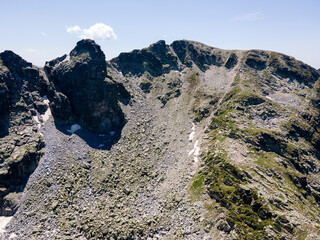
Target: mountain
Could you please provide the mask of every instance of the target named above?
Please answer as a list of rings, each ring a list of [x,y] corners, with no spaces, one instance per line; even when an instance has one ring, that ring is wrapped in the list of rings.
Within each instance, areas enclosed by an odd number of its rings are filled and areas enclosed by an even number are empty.
[[[14,216],[2,234],[2,238],[25,239],[275,239],[316,239],[320,237],[319,205],[320,201],[320,133],[320,73],[315,69],[289,56],[274,52],[258,50],[241,51],[217,49],[194,41],[180,40],[168,45],[161,40],[146,48],[125,53],[107,62],[99,46],[93,40],[81,40],[70,53],[46,63],[43,69],[37,68],[12,52],[6,51],[0,54],[0,74],[1,178],[1,216]]]

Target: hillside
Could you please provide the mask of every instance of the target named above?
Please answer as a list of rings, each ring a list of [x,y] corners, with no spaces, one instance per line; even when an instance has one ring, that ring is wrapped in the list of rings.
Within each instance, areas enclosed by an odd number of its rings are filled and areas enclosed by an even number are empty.
[[[274,52],[258,50],[239,51],[214,48],[194,41],[180,40],[168,45],[162,40],[143,49],[121,54],[107,63],[99,46],[93,40],[81,40],[70,53],[46,63],[41,70],[10,51],[0,52],[0,191],[0,212],[2,216],[13,216],[2,235],[3,239],[112,239],[320,239],[320,177],[319,173],[320,145],[319,125],[320,121],[320,73],[315,69],[289,56]]]

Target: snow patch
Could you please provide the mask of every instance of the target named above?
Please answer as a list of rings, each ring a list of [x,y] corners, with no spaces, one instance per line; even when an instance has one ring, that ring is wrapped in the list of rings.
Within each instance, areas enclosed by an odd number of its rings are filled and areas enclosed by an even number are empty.
[[[194,137],[195,133],[195,125],[196,124],[192,123],[193,124],[192,129],[192,131],[189,136],[189,141],[192,141]]]
[[[195,151],[194,147],[188,154],[188,156],[191,156]]]
[[[72,125],[70,130],[68,130],[66,131],[72,134],[77,131],[81,129],[81,126],[77,124],[73,124],[75,125]]]
[[[48,108],[44,114],[42,115],[41,115],[44,122],[45,122],[49,119],[52,114],[50,109],[48,106]]]
[[[193,153],[194,158],[194,162],[198,162],[199,158],[198,158],[200,151],[200,147],[198,146],[199,144],[199,140],[197,140],[194,145],[193,149],[188,153],[188,156],[191,156]]]
[[[198,162],[199,159],[198,158],[200,151],[200,147],[198,146],[199,144],[199,140],[196,140],[194,144],[194,146],[192,150],[190,150],[189,154],[188,152],[188,156],[189,156],[193,155],[194,157],[194,162]],[[192,123],[193,124],[192,129],[192,131],[189,136],[189,141],[192,142],[193,138],[194,140],[195,130],[195,125],[196,124]]]
[[[1,216],[0,219],[0,234],[4,233],[6,232],[5,228],[12,218],[12,216],[10,217]]]
[[[101,144],[97,147],[100,148],[104,147],[104,144]]]
[[[268,98],[266,99],[273,100],[271,97],[267,96],[265,97]]]
[[[44,122],[46,122],[50,117],[52,115],[51,110],[49,106],[50,101],[49,100],[46,95],[43,96],[44,100],[43,103],[47,105],[47,109],[45,113],[42,115],[41,115]]]
[[[37,123],[37,127],[40,131],[41,125],[41,124],[39,120],[38,116],[33,116],[33,120]]]
[[[42,124],[44,124],[48,119],[49,121],[49,119],[52,114],[51,115],[51,110],[49,106],[50,101],[49,100],[47,96],[45,94],[43,97],[43,100],[44,98],[43,102],[47,107],[47,109],[45,113],[41,115],[40,114],[41,118],[39,120],[39,116],[34,116],[32,117],[34,121],[35,122],[36,122],[38,130],[40,130]],[[41,131],[40,134],[42,135]]]
[[[111,137],[114,136],[115,132],[113,131],[112,131],[109,133]]]
[[[195,143],[194,148],[194,161],[197,162],[198,162],[198,158],[200,151],[200,147],[198,146],[199,142],[198,139]]]

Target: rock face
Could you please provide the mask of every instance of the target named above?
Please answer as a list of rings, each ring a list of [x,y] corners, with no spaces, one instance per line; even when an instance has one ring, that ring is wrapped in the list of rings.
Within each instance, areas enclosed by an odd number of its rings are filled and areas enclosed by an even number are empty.
[[[11,206],[11,214],[18,208],[3,237],[15,233],[17,239],[51,239],[55,238],[90,239],[318,239],[320,235],[319,227],[320,193],[320,130],[320,73],[315,69],[287,55],[263,50],[235,51],[218,49],[193,41],[180,40],[168,45],[162,40],[146,48],[125,53],[107,62],[99,46],[90,40],[83,40],[68,54],[46,63],[45,74],[11,52],[1,53],[0,86],[1,149],[9,149],[6,144],[12,146],[10,151],[2,150],[1,154],[4,163],[1,167],[2,206]],[[2,169],[12,169],[11,174],[26,173],[26,164],[19,170],[9,162],[15,163],[15,158],[30,141],[35,148],[26,147],[28,153],[40,154],[42,145],[37,146],[30,136],[41,137],[35,119],[40,122],[40,130],[45,140],[45,153],[22,193],[16,196],[18,186],[23,186],[7,180],[10,175]],[[121,132],[121,136],[107,151],[102,147],[88,145],[83,137],[86,133],[99,144],[101,139],[111,138],[115,131]],[[68,126],[77,122],[85,129],[77,134],[66,134],[55,127],[62,123]],[[43,113],[48,111],[47,104],[49,100],[53,117],[46,122],[41,121]]]
[[[47,86],[45,78],[41,75],[40,71],[30,63],[26,62],[22,58],[10,51],[6,51],[0,54],[0,138],[0,189],[0,215],[12,215],[15,211],[19,203],[19,193],[22,192],[30,174],[34,171],[42,154],[41,150],[44,146],[44,142],[39,132],[39,130],[34,124],[33,118],[44,113],[48,107],[43,102],[43,97],[47,92]]]
[[[127,53],[122,53],[116,58],[109,62],[118,69],[126,76],[129,72],[133,75],[140,75],[146,72],[155,77],[159,76],[165,73],[169,73],[172,70],[181,70],[187,67],[191,67],[195,64],[199,69],[204,71],[212,65],[221,66],[224,64],[223,57],[224,52],[197,42],[189,41],[175,41],[169,46],[162,40],[151,45],[147,48],[141,50],[137,50]],[[236,64],[236,55],[230,56],[230,62],[226,63],[230,68]]]
[[[105,56],[98,45],[93,40],[81,40],[77,45],[69,54],[46,63],[45,69],[49,79],[53,84],[57,91],[53,94],[49,96],[52,100],[51,106],[53,114],[57,120],[68,121],[75,121],[89,129],[96,132],[108,132],[121,130],[125,122],[125,118],[118,104],[119,100],[125,103],[129,103],[130,95],[121,84],[116,83],[109,78],[107,78],[107,74]]]

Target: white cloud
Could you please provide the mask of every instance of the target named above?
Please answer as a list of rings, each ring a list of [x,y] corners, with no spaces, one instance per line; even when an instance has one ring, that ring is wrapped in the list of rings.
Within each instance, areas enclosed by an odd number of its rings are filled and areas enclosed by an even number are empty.
[[[76,26],[72,27],[68,27],[66,31],[69,33],[74,34],[81,34],[82,30],[79,26]]]
[[[83,39],[87,38],[95,40],[107,40],[112,39],[116,40],[117,38],[116,34],[114,32],[113,28],[109,26],[102,23],[97,23],[87,29],[79,27],[79,26],[68,27],[66,31],[69,33],[78,35],[78,37]]]
[[[232,20],[235,21],[248,21],[250,22],[260,20],[265,18],[263,13],[259,12],[253,12],[255,13],[250,13],[239,16],[234,17]]]
[[[38,51],[35,49],[27,48],[29,49],[25,49],[25,52],[39,55],[40,54],[39,51]]]
[[[41,32],[41,35],[45,37],[47,37],[47,34],[45,32]]]

